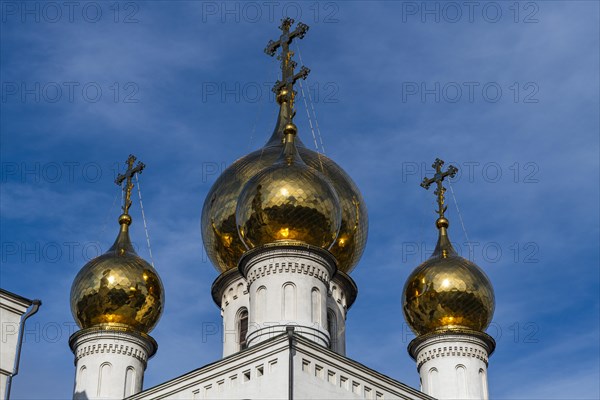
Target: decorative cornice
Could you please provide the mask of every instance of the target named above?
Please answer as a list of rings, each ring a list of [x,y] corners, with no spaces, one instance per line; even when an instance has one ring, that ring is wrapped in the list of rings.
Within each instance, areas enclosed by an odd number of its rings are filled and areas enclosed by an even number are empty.
[[[212,284],[211,293],[213,300],[218,307],[222,309],[222,304],[221,304],[224,292],[232,283],[240,279],[244,279],[244,278],[237,269],[231,269],[219,275]]]
[[[148,357],[146,352],[141,350],[137,347],[124,344],[116,343],[96,342],[77,347],[75,354],[75,362],[84,357],[90,355],[106,353],[105,354],[113,353],[111,354],[121,354],[138,359],[140,361],[146,366]]]
[[[488,357],[487,352],[478,346],[469,346],[461,344],[459,345],[456,344],[452,345],[441,345],[429,347],[426,351],[422,350],[418,353],[417,360],[417,371],[419,371],[422,365],[431,360],[436,358],[443,357],[459,356],[466,357],[473,357],[479,359],[488,365]]]
[[[155,340],[149,335],[129,330],[119,330],[114,327],[103,326],[99,326],[78,331],[71,335],[69,342],[70,347],[75,356],[75,362],[81,358],[88,355],[105,353],[108,354],[121,354],[136,358],[146,365],[147,360],[152,357],[156,353],[158,346]]]
[[[233,372],[241,370],[241,366],[253,366],[262,360],[267,361],[276,357],[287,357],[289,334],[285,332],[277,336],[207,365],[145,390],[127,398],[129,400],[160,399],[187,397],[193,389],[201,388],[206,383],[213,382],[228,376]],[[343,373],[349,376],[357,376],[359,380],[375,387],[380,387],[391,394],[384,397],[436,400],[435,399],[407,385],[370,368],[356,361],[336,353],[309,339],[294,331],[292,351],[298,356],[305,355],[326,365],[333,365],[338,373]]]
[[[247,279],[249,286],[258,279],[265,276],[286,273],[286,274],[293,273],[304,275],[313,276],[320,280],[327,286],[329,282],[329,273],[325,267],[317,263],[311,264],[313,263],[308,264],[289,261],[291,262],[277,262],[255,266],[251,266],[247,275]]]
[[[355,368],[360,373],[365,375],[359,377],[360,380],[367,382],[374,387],[381,387],[392,392],[394,398],[414,398],[435,400],[434,398],[405,384],[368,367],[352,359],[328,349],[324,348],[316,343],[303,337],[298,334],[294,334],[294,350],[301,354],[307,354],[314,360],[318,360],[326,365],[333,363],[340,373],[342,371],[350,376],[358,376],[349,367]]]
[[[246,279],[249,285],[258,279],[267,275],[285,273],[295,273],[304,275],[313,276],[320,280],[327,286],[331,277],[337,270],[335,258],[327,251],[317,247],[308,245],[287,244],[269,245],[254,249],[246,253],[242,258],[239,265],[239,270]],[[299,261],[276,261],[284,258],[294,258]]]
[[[332,282],[338,286],[346,295],[346,310],[350,309],[357,297],[358,293],[358,289],[356,284],[352,278],[347,274],[343,272],[338,270],[332,278]]]
[[[407,348],[410,355],[417,363],[418,371],[424,363],[434,358],[455,356],[474,357],[480,359],[487,365],[489,356],[493,353],[496,344],[492,337],[483,332],[467,330],[456,331],[455,330],[435,332],[420,336],[412,340]],[[426,347],[430,348],[426,351],[423,351]]]
[[[288,348],[288,340],[287,333],[282,334],[241,351],[237,352],[206,365],[142,391],[129,397],[128,400],[157,399],[174,398],[178,394],[197,386],[199,382],[204,382],[230,375],[234,371],[238,371],[242,365],[250,365],[258,359],[265,359],[272,358]]]
[[[32,300],[26,298],[11,292],[0,288],[0,307],[16,314],[20,315],[24,314],[27,310],[27,308],[31,306],[33,302]]]
[[[333,266],[334,270],[331,274],[332,276],[337,270],[337,262],[334,256],[328,251],[322,248],[304,243],[298,242],[287,241],[285,242],[277,242],[264,245],[250,250],[245,253],[240,260],[238,267],[239,271],[243,275],[246,268],[246,264],[250,262],[256,263],[256,260],[260,260],[284,256],[300,256],[308,259],[312,259],[320,263],[324,263],[330,266]]]

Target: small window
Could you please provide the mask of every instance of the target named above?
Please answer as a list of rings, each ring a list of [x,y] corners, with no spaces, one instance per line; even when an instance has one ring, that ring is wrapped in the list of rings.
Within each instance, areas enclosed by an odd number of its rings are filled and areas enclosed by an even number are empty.
[[[335,376],[335,372],[330,370],[328,372],[328,382],[334,384],[336,384]]]
[[[277,363],[277,359],[272,359],[274,360],[269,361],[269,372],[273,372],[275,370]]]
[[[244,308],[238,313],[238,336],[239,350],[243,350],[247,348],[247,344],[248,320],[248,311]]]
[[[309,372],[310,370],[310,361],[303,359],[302,362],[302,371],[305,372]]]
[[[349,387],[348,384],[349,381],[347,377],[341,376],[340,377],[340,387],[346,389],[347,391]]]
[[[319,378],[324,379],[324,374],[323,367],[319,365],[315,365],[315,376]]]

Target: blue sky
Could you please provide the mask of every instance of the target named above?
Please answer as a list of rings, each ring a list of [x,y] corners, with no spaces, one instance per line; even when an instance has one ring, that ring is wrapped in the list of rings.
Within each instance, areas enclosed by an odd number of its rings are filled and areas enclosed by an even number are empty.
[[[147,165],[140,180],[155,265],[164,282],[167,301],[163,317],[152,334],[160,345],[145,374],[147,388],[220,358],[220,336],[209,333],[220,324],[219,311],[210,298],[210,286],[217,275],[203,252],[199,223],[203,199],[221,169],[266,141],[274,126],[277,109],[268,88],[277,78],[277,62],[262,52],[268,40],[277,38],[280,18],[286,13],[311,26],[300,46],[302,61],[312,70],[308,81],[326,154],[345,168],[361,189],[369,209],[370,229],[366,252],[352,276],[358,284],[360,295],[348,315],[348,356],[417,388],[417,369],[405,350],[412,337],[401,316],[401,291],[408,274],[432,252],[436,238],[433,194],[418,187],[436,156],[454,163],[462,172],[452,185],[472,250],[471,255],[453,197],[449,191],[450,234],[458,249],[484,269],[495,286],[497,309],[489,332],[499,343],[490,361],[489,386],[493,399],[599,399],[599,72],[599,4],[592,1],[474,2],[160,2],[80,2],[70,8],[62,3],[2,1],[0,52],[2,91],[1,137],[2,175],[1,198],[2,288],[44,301],[40,312],[28,322],[20,374],[14,381],[13,398],[70,398],[75,370],[67,338],[74,328],[69,306],[69,287],[77,272],[90,258],[109,248],[117,234],[120,192],[113,182],[118,167],[132,152]],[[142,257],[149,258],[139,204],[134,196],[132,235]],[[304,143],[314,143],[303,101],[299,101],[296,120]]]

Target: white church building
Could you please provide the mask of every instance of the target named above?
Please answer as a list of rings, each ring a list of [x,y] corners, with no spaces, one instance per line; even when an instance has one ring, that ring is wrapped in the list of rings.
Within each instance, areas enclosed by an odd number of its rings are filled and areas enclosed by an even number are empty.
[[[420,376],[421,388],[413,388],[346,357],[346,319],[359,291],[350,274],[359,261],[367,242],[368,222],[367,209],[360,192],[350,177],[333,160],[304,146],[294,123],[295,83],[310,72],[305,66],[297,70],[289,44],[304,37],[309,27],[284,18],[279,39],[269,42],[264,52],[281,60],[281,80],[273,87],[280,110],[274,132],[265,146],[233,162],[219,177],[207,195],[202,212],[202,235],[207,254],[220,274],[212,285],[212,296],[223,318],[223,358],[148,389],[143,389],[144,372],[159,346],[149,334],[163,314],[164,292],[160,276],[152,266],[136,254],[128,234],[133,222],[129,214],[134,177],[145,167],[132,156],[127,160],[128,170],[116,180],[124,189],[123,211],[118,220],[120,228],[114,245],[104,254],[88,262],[74,279],[71,292],[71,309],[79,328],[68,341],[75,358],[73,399],[363,399],[488,399],[487,363],[496,346],[494,340],[485,333],[494,313],[494,291],[488,278],[478,266],[455,253],[448,236],[449,222],[445,215],[443,180],[456,174],[456,168],[443,169],[443,160],[434,161],[435,175],[421,184],[425,189],[436,185],[438,243],[430,258],[414,269],[404,286],[402,307],[407,322],[417,336],[407,347]]]

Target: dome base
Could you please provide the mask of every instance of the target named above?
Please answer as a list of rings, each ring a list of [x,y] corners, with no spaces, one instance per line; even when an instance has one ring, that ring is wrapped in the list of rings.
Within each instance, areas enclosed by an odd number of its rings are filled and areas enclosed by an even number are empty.
[[[408,346],[409,353],[416,362],[421,384],[421,391],[433,397],[443,400],[449,399],[487,400],[489,395],[487,377],[488,359],[495,347],[495,340],[485,333],[466,329],[446,329],[432,332],[415,338]]]
[[[76,369],[74,393],[73,398],[84,400],[114,398],[124,398],[140,392],[142,389],[143,377],[147,362],[156,352],[158,346],[155,340],[147,334],[133,331],[129,327],[117,324],[104,324],[75,332],[69,339],[69,344],[75,356],[75,365]]]

